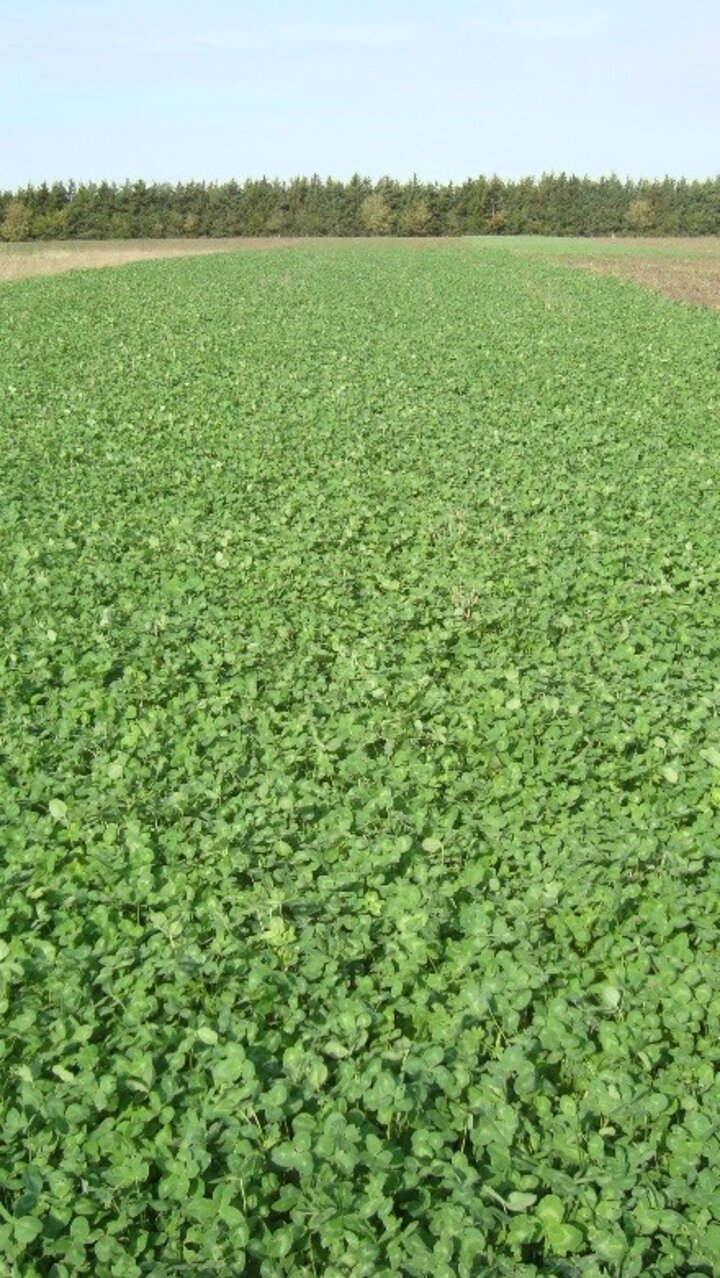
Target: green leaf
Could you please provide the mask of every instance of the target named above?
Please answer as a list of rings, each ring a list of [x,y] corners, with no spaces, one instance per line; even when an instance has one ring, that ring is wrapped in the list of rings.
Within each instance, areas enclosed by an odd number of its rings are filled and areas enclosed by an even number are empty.
[[[609,1012],[616,1012],[622,1003],[622,992],[615,986],[609,983],[601,986],[599,993],[601,1001],[603,1005]]]
[[[90,1226],[86,1217],[82,1216],[76,1216],[71,1223],[70,1228],[70,1234],[74,1241],[80,1243],[84,1243],[87,1239],[90,1233]]]
[[[564,1218],[564,1207],[560,1198],[551,1194],[547,1194],[541,1199],[535,1208],[535,1215],[543,1224],[546,1229],[551,1224],[558,1224],[562,1222]]]
[[[22,1246],[26,1246],[32,1243],[43,1231],[43,1226],[40,1220],[31,1216],[24,1216],[14,1220],[13,1225],[14,1232],[17,1243]]]
[[[243,1048],[236,1044],[227,1044],[223,1049],[223,1054],[212,1066],[213,1077],[216,1085],[229,1085],[234,1083],[245,1073],[247,1065],[247,1057]]]
[[[442,842],[440,839],[433,837],[428,837],[423,840],[422,845],[423,850],[424,850],[430,854],[435,854],[441,851],[443,846]]]
[[[607,1232],[595,1236],[593,1240],[593,1249],[598,1259],[603,1260],[615,1265],[620,1265],[628,1251],[629,1245],[624,1234]]]
[[[196,1031],[196,1036],[199,1041],[205,1044],[212,1045],[216,1044],[218,1041],[218,1035],[215,1030],[208,1026],[201,1026]]]
[[[507,1198],[507,1204],[510,1211],[522,1213],[526,1212],[537,1203],[537,1196],[532,1193],[526,1193],[519,1191],[512,1191]]]
[[[53,819],[59,822],[64,821],[67,815],[67,807],[64,801],[54,797],[49,804],[49,812]]]
[[[313,1161],[310,1151],[293,1143],[288,1142],[274,1148],[271,1154],[272,1160],[278,1166],[295,1170],[302,1175],[311,1175],[313,1168]]]
[[[544,1224],[545,1239],[555,1253],[562,1256],[579,1251],[584,1247],[583,1233],[578,1229],[565,1223],[550,1220]]]

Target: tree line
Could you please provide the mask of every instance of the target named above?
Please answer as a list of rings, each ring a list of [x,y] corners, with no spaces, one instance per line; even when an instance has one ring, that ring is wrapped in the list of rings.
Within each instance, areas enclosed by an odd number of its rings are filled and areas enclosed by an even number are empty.
[[[69,239],[109,239],[253,236],[345,236],[368,235],[433,236],[479,234],[597,236],[629,234],[702,236],[720,233],[720,177],[691,181],[667,177],[656,181],[623,180],[615,176],[594,179],[561,173],[511,180],[481,176],[458,183],[401,182],[388,177],[375,181],[356,175],[347,181],[300,177],[287,181],[260,179],[219,183],[59,182],[0,192],[0,238],[7,241]]]

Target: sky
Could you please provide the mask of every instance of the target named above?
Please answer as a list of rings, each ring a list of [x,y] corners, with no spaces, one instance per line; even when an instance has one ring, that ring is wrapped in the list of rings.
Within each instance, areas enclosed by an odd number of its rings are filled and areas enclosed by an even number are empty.
[[[341,178],[362,175],[445,181],[492,173],[508,178],[554,172],[628,177],[710,177],[720,173],[720,0],[379,0],[195,0],[0,0],[0,190],[57,179],[171,181],[312,175]]]

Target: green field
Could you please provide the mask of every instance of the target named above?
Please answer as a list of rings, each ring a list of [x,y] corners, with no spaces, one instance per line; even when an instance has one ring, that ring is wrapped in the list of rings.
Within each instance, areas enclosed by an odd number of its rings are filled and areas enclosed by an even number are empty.
[[[494,244],[384,245],[380,242],[152,263],[0,287],[0,626],[3,1016],[0,1130],[0,1257],[16,1277],[489,1278],[712,1278],[720,1265],[719,898],[720,888],[720,317]]]

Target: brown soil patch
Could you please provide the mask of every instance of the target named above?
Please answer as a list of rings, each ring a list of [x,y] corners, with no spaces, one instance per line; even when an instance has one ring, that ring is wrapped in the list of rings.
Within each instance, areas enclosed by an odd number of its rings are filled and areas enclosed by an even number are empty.
[[[720,308],[720,239],[714,237],[705,239],[673,239],[610,241],[596,241],[589,253],[562,259],[565,263],[575,265],[589,271],[627,279],[677,300],[707,307]]]
[[[575,264],[585,270],[631,280],[640,285],[662,293],[674,299],[708,307],[720,308],[720,261],[690,259],[683,261],[635,258],[599,258],[577,259]]]

